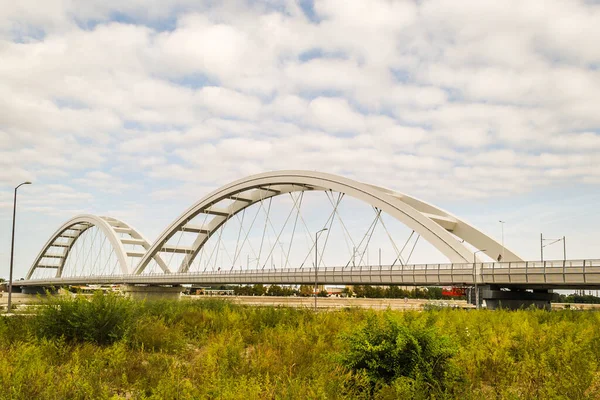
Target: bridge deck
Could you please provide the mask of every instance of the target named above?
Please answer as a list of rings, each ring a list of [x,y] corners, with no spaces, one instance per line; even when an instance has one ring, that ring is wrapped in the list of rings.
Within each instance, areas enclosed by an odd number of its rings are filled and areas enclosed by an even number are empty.
[[[488,263],[466,264],[432,264],[384,266],[338,267],[318,268],[318,280],[319,284],[354,285],[387,285],[432,286],[472,285],[476,282],[482,285],[497,285],[502,287],[545,288],[587,288],[591,289],[600,288],[600,260],[569,260],[565,261]],[[160,285],[199,284],[206,285],[231,284],[315,284],[315,268],[288,268],[290,269],[239,270],[198,273],[147,274],[131,275],[88,276],[41,279],[33,279],[15,282],[14,286],[52,286],[98,284],[137,284]]]

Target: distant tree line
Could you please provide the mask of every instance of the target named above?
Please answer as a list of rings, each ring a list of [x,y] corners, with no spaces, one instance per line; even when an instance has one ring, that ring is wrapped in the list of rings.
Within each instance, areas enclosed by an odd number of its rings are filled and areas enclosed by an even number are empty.
[[[406,298],[429,299],[440,299],[444,298],[441,287],[434,287],[403,289],[396,285],[386,287],[365,285],[354,286],[354,293],[356,297],[375,298]]]
[[[589,295],[570,294],[568,295],[559,295],[559,300],[558,302],[562,303],[566,303],[589,304],[600,304],[600,297]]]
[[[227,289],[233,289],[235,295],[250,296],[301,296],[305,297],[312,296],[313,292],[313,287],[308,285],[302,285],[297,289],[289,287],[284,287],[277,285],[266,286],[262,284],[254,284],[256,285],[241,286],[237,286]],[[324,290],[317,294],[321,297],[325,297],[329,294]]]
[[[355,285],[352,291],[349,287],[342,290],[341,295],[345,297],[374,298],[398,298],[421,299],[465,299],[465,297],[450,297],[442,295],[442,288],[433,286],[421,288],[404,289],[395,285],[387,286]],[[233,289],[235,295],[248,296],[293,296],[308,297],[312,296],[314,287],[311,285],[302,285],[297,288],[276,285],[266,286],[262,284],[254,284],[256,285],[238,286],[223,286],[213,288],[215,289]],[[600,304],[600,297],[590,295],[571,294],[567,295],[559,295],[558,302],[563,303],[592,304]],[[328,297],[328,292],[323,290],[317,295],[321,297]]]
[[[431,287],[407,289],[403,289],[398,286],[385,286],[355,285],[352,290],[349,288],[344,288],[340,295],[347,297],[376,298],[394,298],[429,299],[443,299],[448,297],[442,295],[442,287]],[[314,286],[308,285],[302,285],[297,288],[275,285],[267,286],[260,284],[255,285],[237,286],[222,286],[214,289],[232,289],[235,295],[246,296],[295,296],[308,297],[313,295]],[[327,291],[323,290],[318,293],[318,296],[323,297],[329,296]]]

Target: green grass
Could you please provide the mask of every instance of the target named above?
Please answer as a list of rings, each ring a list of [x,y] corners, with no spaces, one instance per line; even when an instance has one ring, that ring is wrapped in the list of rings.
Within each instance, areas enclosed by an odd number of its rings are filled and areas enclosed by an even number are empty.
[[[0,399],[104,399],[117,398],[158,399],[349,399],[444,398],[471,399],[600,399],[600,313],[575,311],[548,312],[533,310],[511,312],[499,311],[432,310],[421,312],[381,312],[354,309],[315,313],[307,309],[241,306],[218,300],[138,303],[114,296],[95,296],[90,300],[57,299],[44,306],[37,315],[0,318]]]

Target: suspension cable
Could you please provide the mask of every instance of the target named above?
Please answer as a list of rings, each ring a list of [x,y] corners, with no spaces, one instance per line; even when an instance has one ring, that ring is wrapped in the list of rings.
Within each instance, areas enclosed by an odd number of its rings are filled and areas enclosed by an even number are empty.
[[[242,223],[242,229],[245,235],[244,239],[240,248],[240,250],[238,254],[238,258],[241,255],[242,251],[251,231],[258,216],[261,210],[258,206],[257,210],[248,230],[244,229]],[[256,253],[253,246],[252,246],[251,242],[247,242],[254,256],[254,258],[257,258]],[[237,221],[241,223],[241,222],[238,215],[236,214]],[[234,264],[236,260],[237,262],[237,257],[234,261]],[[249,265],[246,267],[249,268]]]
[[[336,211],[336,215],[341,224],[343,228],[344,236],[345,241],[348,248],[348,252],[350,253],[350,247],[347,241],[349,239],[352,244],[353,248],[352,252],[356,251],[353,249],[356,249],[356,245],[349,231],[346,227],[341,216],[337,210]],[[333,207],[334,206],[334,202],[333,198],[330,199],[328,195],[327,197]],[[341,193],[342,197],[342,198],[346,195],[343,193]]]
[[[380,221],[396,253],[397,258],[394,260],[394,264],[391,265],[393,266],[397,260],[400,260],[400,262],[403,266],[403,262],[401,258],[401,252],[398,248],[392,236],[388,230],[386,226],[382,217],[380,215]]]
[[[260,264],[260,258],[262,251],[262,249],[267,228],[268,220],[269,222],[268,217],[270,210],[272,202],[272,197],[269,197],[269,203],[267,211],[266,210],[266,215],[264,227],[260,245],[259,250],[257,262],[257,268],[256,266],[257,270]],[[262,203],[261,201],[261,205],[262,207]],[[264,207],[263,210],[264,212]]]
[[[325,252],[326,247],[331,233],[333,223],[335,219],[334,215],[330,220],[329,224],[322,250],[319,255],[321,255],[319,259],[318,264],[319,265],[323,264],[323,259]],[[341,201],[342,197],[342,193],[338,193],[338,199],[334,208],[334,213],[335,213]]]
[[[269,257],[271,257],[273,252],[277,246],[279,244],[282,249],[283,252],[284,250],[282,245],[281,245],[279,240],[293,212],[296,204],[296,202],[295,201],[292,207],[293,207],[288,214],[280,231],[275,240],[275,242],[267,256],[267,260],[263,266],[263,270],[266,263],[267,262],[268,262]]]
[[[401,255],[406,247],[410,241],[415,232],[414,229],[409,236],[409,237],[400,251],[400,253],[397,259],[396,259],[392,265],[392,267],[397,263],[395,262],[399,260],[403,268],[405,264],[406,266],[406,262],[403,262],[401,258]]]
[[[363,251],[361,255],[361,257],[359,261],[359,266],[361,265],[364,258],[365,253],[369,250],[368,249],[369,244],[374,232],[377,225],[377,220],[378,222],[381,212],[381,210],[374,207],[376,211],[376,218],[373,224],[372,223],[372,228],[371,230]]]
[[[289,245],[288,250],[286,257],[285,268],[287,268],[289,264],[289,257],[291,253],[292,245],[295,234],[298,218],[300,212],[299,211],[301,207],[304,193],[304,191],[301,191],[299,196],[299,205],[297,209],[296,215],[293,228]],[[294,196],[293,198],[291,191],[290,193],[289,193],[291,197],[293,201],[294,200]],[[294,206],[296,203],[296,201],[294,201]]]
[[[200,251],[200,256],[198,260],[198,270],[200,270],[202,266],[202,259],[205,253],[205,247],[206,246],[202,245],[202,249]],[[203,221],[201,227],[203,227],[207,226],[206,223],[206,222],[208,218],[208,214],[205,214],[204,220]],[[192,261],[192,267],[195,262],[195,260]]]
[[[420,234],[419,235],[418,234],[414,243],[410,253],[406,261],[407,265],[409,261],[411,256],[412,256],[414,250],[420,237],[421,237]]]
[[[360,249],[364,241],[368,234],[376,223],[379,215],[376,215],[376,217],[373,221],[369,226],[365,234],[361,240],[358,245],[357,251],[360,252]],[[344,268],[348,267],[353,260],[352,261],[352,257],[348,262]],[[362,256],[361,259],[359,261],[359,266],[362,259]],[[353,262],[353,266],[355,266],[354,264]]]
[[[234,258],[232,262],[232,270],[238,257],[238,252],[240,239],[243,225],[243,222],[245,218],[245,214],[246,208],[243,208],[242,213],[242,218],[240,224],[240,229],[239,229],[237,238],[236,243],[236,247],[234,253]]]
[[[311,237],[312,245],[310,248],[307,254],[300,267],[300,269],[302,269],[306,261],[311,254],[314,247],[315,247],[316,243],[313,239],[312,241],[312,234]],[[325,222],[324,225],[328,225],[331,219],[335,217],[335,209],[334,209]],[[307,230],[308,232],[308,227]]]

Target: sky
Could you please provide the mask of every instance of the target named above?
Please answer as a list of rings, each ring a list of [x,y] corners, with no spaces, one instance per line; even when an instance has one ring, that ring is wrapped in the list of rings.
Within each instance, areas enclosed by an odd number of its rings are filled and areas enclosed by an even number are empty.
[[[567,238],[568,258],[600,258],[600,49],[600,3],[593,1],[534,0],[528,1],[435,0],[403,1],[371,0],[194,1],[190,0],[46,0],[0,1],[0,276],[8,276],[14,186],[28,179],[35,183],[19,189],[15,262],[15,277],[23,276],[45,241],[64,221],[79,213],[110,215],[127,221],[152,240],[192,203],[219,186],[248,175],[272,170],[303,169],[327,172],[386,187],[427,200],[471,222],[500,241],[500,220],[505,220],[505,244],[526,259],[539,259],[539,235]],[[562,258],[562,246],[547,248],[549,258]]]

